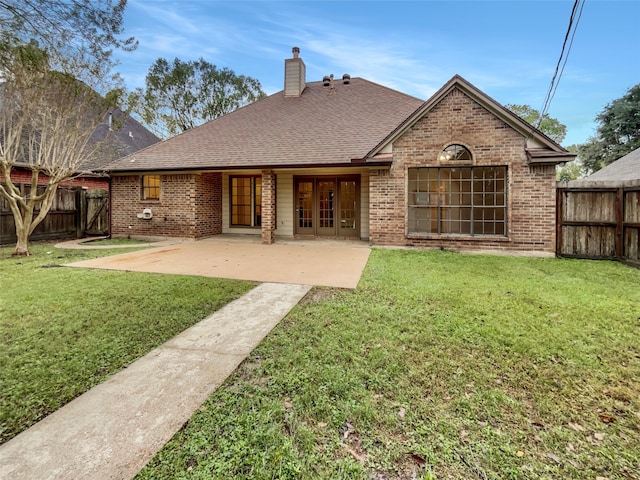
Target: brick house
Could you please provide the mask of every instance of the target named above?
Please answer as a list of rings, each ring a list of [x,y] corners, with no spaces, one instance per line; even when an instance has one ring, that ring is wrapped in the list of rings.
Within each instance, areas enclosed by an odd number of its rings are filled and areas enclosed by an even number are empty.
[[[60,187],[81,187],[87,190],[101,190],[110,191],[110,178],[100,171],[115,158],[122,157],[160,141],[158,137],[134,119],[117,108],[109,112],[98,125],[90,137],[89,143],[100,143],[105,155],[97,157],[91,161],[84,162],[78,175],[60,183]],[[12,169],[11,179],[14,184],[24,184],[29,185],[31,181],[31,170],[26,166],[22,168],[18,165]],[[46,185],[49,179],[46,174],[39,174],[38,185]],[[2,172],[0,172],[0,182],[2,179]]]
[[[306,83],[304,63],[295,47],[292,58],[285,60],[284,90],[201,126],[123,158],[109,167],[112,178],[112,236],[173,236],[197,238],[221,234],[260,235],[263,243],[270,244],[280,238],[350,238],[370,241],[373,245],[417,246],[454,249],[555,252],[555,165],[575,158],[569,152],[456,74],[426,102],[360,78],[325,79]]]

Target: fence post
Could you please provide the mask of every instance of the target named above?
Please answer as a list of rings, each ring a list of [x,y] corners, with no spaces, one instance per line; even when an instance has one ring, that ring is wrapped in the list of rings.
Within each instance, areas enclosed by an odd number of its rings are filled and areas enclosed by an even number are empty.
[[[83,238],[86,230],[86,218],[87,214],[86,201],[86,191],[81,187],[76,190],[76,238]]]
[[[557,195],[556,196],[556,256],[561,256],[562,252],[562,240],[563,217],[563,202],[564,188],[557,188],[556,191]]]
[[[623,248],[624,220],[624,188],[620,187],[617,189],[616,202],[616,239],[615,243],[616,255],[618,261],[622,261],[624,256]]]

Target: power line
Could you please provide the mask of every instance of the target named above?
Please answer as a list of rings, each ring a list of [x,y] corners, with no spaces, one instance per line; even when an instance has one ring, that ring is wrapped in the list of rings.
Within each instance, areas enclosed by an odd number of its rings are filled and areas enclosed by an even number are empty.
[[[558,85],[564,71],[573,42],[575,35],[583,10],[585,0],[575,0],[572,10],[567,31],[563,43],[560,55],[550,84],[540,114],[536,127],[537,129],[548,112],[552,100],[557,90]]]

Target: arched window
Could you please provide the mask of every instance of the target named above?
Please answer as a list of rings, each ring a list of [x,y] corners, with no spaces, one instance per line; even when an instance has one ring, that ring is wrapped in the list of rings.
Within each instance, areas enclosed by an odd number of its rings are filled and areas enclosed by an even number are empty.
[[[463,162],[472,162],[472,157],[471,153],[465,146],[458,144],[452,144],[443,149],[438,158],[440,162],[456,162],[454,161]]]

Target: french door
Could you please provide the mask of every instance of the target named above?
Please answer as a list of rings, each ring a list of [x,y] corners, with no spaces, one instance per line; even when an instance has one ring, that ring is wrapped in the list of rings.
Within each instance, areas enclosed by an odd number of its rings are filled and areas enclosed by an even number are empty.
[[[359,237],[359,176],[328,177],[302,177],[296,178],[294,183],[295,207],[295,234],[328,237]]]

